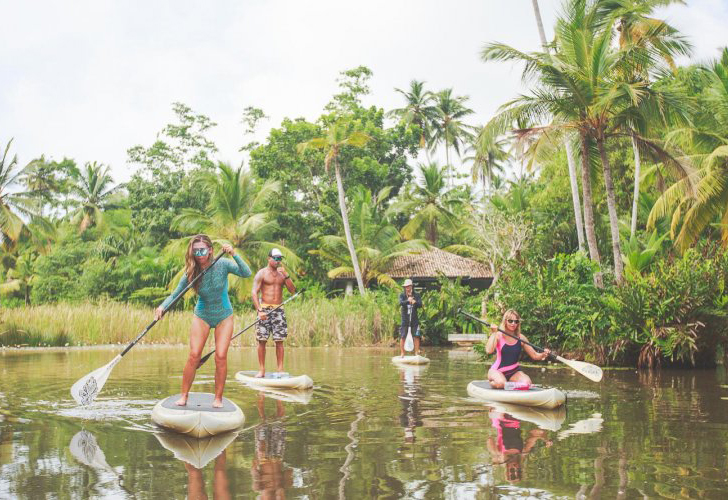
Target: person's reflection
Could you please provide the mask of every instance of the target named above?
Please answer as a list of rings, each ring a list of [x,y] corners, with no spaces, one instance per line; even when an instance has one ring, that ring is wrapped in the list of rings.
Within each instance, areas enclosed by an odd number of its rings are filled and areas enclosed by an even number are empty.
[[[501,412],[492,410],[488,413],[493,426],[497,431],[496,438],[490,437],[487,442],[487,449],[491,455],[493,464],[505,466],[505,479],[510,482],[517,482],[521,480],[523,475],[523,467],[526,457],[539,440],[544,440],[546,447],[551,446],[552,441],[548,440],[546,431],[539,429],[534,429],[528,432],[525,443],[521,435],[520,422]]]
[[[223,450],[215,459],[213,481],[213,499],[228,499],[232,498],[229,491],[229,485],[226,468],[226,450]],[[187,462],[183,462],[188,474],[188,499],[192,500],[201,499],[205,500],[208,499],[203,478],[202,469],[197,468]]]
[[[281,421],[285,414],[283,404],[280,400],[276,400],[276,420],[272,422],[267,421],[265,413],[265,395],[262,391],[258,393],[257,407],[261,423],[255,428],[255,456],[252,463],[251,472],[254,490],[260,493],[260,498],[265,499],[273,498],[278,499],[285,498],[285,489],[292,487],[292,470],[284,468],[283,460],[285,451],[286,431]]]
[[[416,439],[415,434],[415,428],[423,425],[420,415],[419,405],[419,401],[422,396],[422,390],[420,385],[417,380],[416,369],[409,368],[405,368],[400,371],[400,379],[402,383],[402,390],[400,393],[399,398],[402,405],[402,411],[400,414],[400,423],[404,430],[404,439],[405,443],[414,443]]]

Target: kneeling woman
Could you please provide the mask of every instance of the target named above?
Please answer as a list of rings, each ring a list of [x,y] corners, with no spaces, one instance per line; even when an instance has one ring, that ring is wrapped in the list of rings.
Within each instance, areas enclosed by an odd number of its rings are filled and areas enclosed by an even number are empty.
[[[232,273],[241,277],[251,277],[251,271],[242,259],[235,254],[232,246],[225,244],[221,250],[233,257],[234,262],[228,259],[220,259],[193,287],[199,296],[194,312],[190,335],[190,353],[183,371],[181,398],[175,403],[180,406],[186,405],[190,389],[207,339],[211,328],[215,328],[215,394],[213,407],[223,407],[222,398],[227,372],[227,353],[234,327],[233,311],[228,294],[228,274]],[[193,237],[188,246],[185,257],[185,273],[174,292],[155,311],[155,319],[161,318],[165,309],[182,290],[204,270],[213,264],[213,245],[208,236],[201,234]]]
[[[538,353],[530,346],[521,342],[529,340],[521,333],[520,326],[521,318],[517,312],[513,309],[506,311],[499,327],[492,325],[492,332],[486,344],[485,349],[488,355],[496,351],[496,360],[488,372],[488,380],[493,388],[502,389],[507,381],[516,382],[525,386],[531,386],[531,379],[520,369],[519,362],[521,351],[524,350],[532,359],[540,361],[546,359],[550,352],[547,348],[542,353]],[[502,333],[499,329],[519,339],[519,341]]]

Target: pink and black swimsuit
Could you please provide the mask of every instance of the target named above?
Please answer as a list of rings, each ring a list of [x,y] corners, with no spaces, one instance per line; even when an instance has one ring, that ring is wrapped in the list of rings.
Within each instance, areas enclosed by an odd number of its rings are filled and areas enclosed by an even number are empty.
[[[508,381],[516,372],[520,371],[519,363],[522,347],[520,338],[516,343],[511,345],[506,343],[504,335],[500,335],[496,347],[496,360],[490,369],[500,371]]]

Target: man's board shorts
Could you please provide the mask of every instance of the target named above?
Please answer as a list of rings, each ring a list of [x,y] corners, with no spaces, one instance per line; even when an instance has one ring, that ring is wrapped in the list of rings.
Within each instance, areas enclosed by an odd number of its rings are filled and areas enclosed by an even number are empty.
[[[409,326],[400,326],[400,338],[406,338]],[[417,325],[412,331],[412,333],[413,337],[421,337],[421,332],[419,327]]]
[[[272,336],[274,341],[283,341],[287,336],[287,323],[284,310],[281,308],[273,311],[278,305],[262,305],[261,310],[267,314],[267,319],[264,321],[259,321],[256,326],[256,338],[260,341],[267,341]]]

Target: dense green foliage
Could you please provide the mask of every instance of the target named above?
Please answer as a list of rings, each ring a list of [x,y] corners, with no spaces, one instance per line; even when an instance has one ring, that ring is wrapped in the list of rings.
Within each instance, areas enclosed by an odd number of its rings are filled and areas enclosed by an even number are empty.
[[[217,244],[230,242],[253,269],[265,266],[265,255],[273,245],[282,249],[295,282],[323,301],[342,292],[333,280],[356,279],[360,294],[376,297],[348,299],[351,307],[395,312],[397,283],[388,273],[388,265],[396,258],[434,246],[478,260],[491,270],[495,285],[480,294],[445,280],[424,295],[423,325],[428,342],[442,344],[448,333],[480,330],[456,315],[459,306],[476,313],[484,303],[493,322],[507,308],[518,308],[532,339],[595,361],[653,366],[662,362],[710,364],[726,342],[725,326],[728,207],[728,48],[710,64],[675,67],[674,57],[689,54],[690,45],[677,30],[652,16],[657,3],[566,0],[555,25],[555,37],[539,51],[529,52],[491,42],[481,52],[488,64],[509,61],[525,65],[527,92],[504,104],[488,124],[472,124],[468,98],[450,89],[428,90],[424,81],[412,80],[396,109],[362,105],[374,73],[363,65],[340,73],[339,90],[315,120],[285,118],[263,141],[241,144],[242,161],[236,166],[220,163],[210,132],[217,124],[181,103],[173,103],[174,122],[163,127],[150,144],[129,147],[129,162],[138,168],[128,183],[115,185],[108,166],[94,162],[81,165],[39,157],[22,166],[14,155],[10,139],[0,156],[0,300],[5,307],[106,300],[156,305],[179,279],[183,249],[191,233],[207,232]],[[231,279],[235,307],[249,304],[250,279]],[[249,105],[242,116],[249,137],[266,117],[262,110]],[[390,334],[383,330],[374,337],[385,342]],[[177,308],[191,307],[191,296]]]

